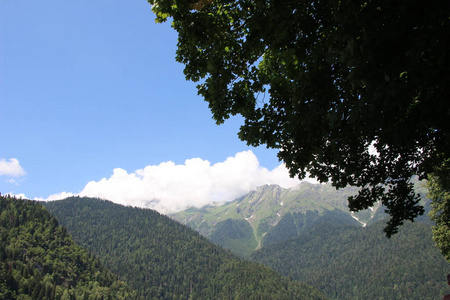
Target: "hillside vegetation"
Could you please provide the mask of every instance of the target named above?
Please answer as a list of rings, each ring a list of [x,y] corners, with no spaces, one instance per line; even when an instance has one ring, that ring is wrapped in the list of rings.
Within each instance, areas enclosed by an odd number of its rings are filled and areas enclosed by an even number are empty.
[[[388,216],[384,212],[384,207],[379,203],[369,209],[356,213],[350,213],[348,206],[348,197],[355,194],[357,190],[353,186],[337,190],[330,184],[312,184],[305,182],[288,189],[276,185],[265,185],[234,201],[220,205],[204,207],[200,209],[193,208],[171,215],[172,218],[191,227],[215,243],[244,257],[248,258],[253,251],[265,246],[283,241],[304,233],[324,221],[342,225],[367,226],[375,223]],[[422,196],[422,203],[429,211],[429,201],[425,196],[427,192],[422,183],[413,177],[416,192]],[[418,218],[419,221],[430,222],[425,216]]]
[[[400,230],[398,234],[389,239],[384,236],[383,231],[384,223],[380,222],[366,228],[323,223],[312,230],[293,239],[265,247],[253,253],[250,259],[271,267],[292,279],[302,281],[315,287],[332,299],[441,299],[448,288],[444,282],[446,274],[450,271],[450,264],[446,263],[444,259],[431,239],[431,225],[420,223],[406,223]]]
[[[84,249],[74,243],[64,227],[58,225],[57,220],[38,202],[12,198],[8,196],[0,196],[0,299],[8,300],[19,299],[136,299],[136,293],[125,284],[117,280],[116,276],[103,267],[100,262]]]
[[[358,226],[369,222],[381,212],[378,205],[374,210],[353,215],[348,211],[347,197],[355,193],[355,189],[350,187],[345,189],[337,190],[330,185],[323,185],[304,183],[289,189],[284,189],[277,185],[265,185],[239,199],[222,205],[205,207],[201,209],[192,208],[170,216],[176,220],[191,227],[218,244],[244,257],[248,257],[254,250],[266,245],[294,237],[324,219],[337,218],[336,222]],[[286,225],[290,227],[288,231],[277,226],[285,227]]]
[[[140,296],[146,299],[324,299],[317,291],[301,283],[292,282],[267,267],[245,261],[215,245],[193,230],[170,219],[153,210],[121,206],[105,200],[75,197],[44,204],[68,230],[76,241],[97,255],[104,264],[138,291]]]
[[[416,223],[409,223],[400,228],[400,233],[388,240],[383,231],[385,214],[384,207],[380,205],[357,214],[351,214],[346,206],[346,198],[355,190],[348,188],[337,191],[329,185],[316,185],[303,183],[291,189],[284,189],[275,185],[266,185],[235,201],[218,206],[212,206],[201,209],[190,209],[172,216],[202,233],[212,241],[243,256],[271,267],[292,279],[309,283],[332,299],[435,299],[444,292],[446,285],[442,281],[450,267],[440,254],[431,238],[431,224],[426,215],[418,218]],[[428,193],[423,184],[414,178],[416,192],[422,196],[422,203],[429,211],[429,200],[424,196]],[[253,253],[256,244],[259,250]]]

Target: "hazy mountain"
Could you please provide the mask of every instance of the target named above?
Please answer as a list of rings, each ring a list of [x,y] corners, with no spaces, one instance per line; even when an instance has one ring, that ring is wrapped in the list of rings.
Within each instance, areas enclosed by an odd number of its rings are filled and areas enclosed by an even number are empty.
[[[383,206],[379,205],[365,211],[353,214],[348,211],[347,197],[355,193],[357,189],[351,188],[336,190],[329,185],[303,184],[287,190],[275,185],[261,187],[236,201],[219,206],[188,210],[171,216],[194,228],[216,243],[245,256],[251,255],[251,260],[263,263],[296,280],[305,281],[323,291],[332,299],[438,299],[446,289],[442,281],[449,267],[431,239],[430,221],[424,216],[418,218],[416,223],[408,223],[401,227],[399,234],[388,240],[383,231],[386,216]],[[422,183],[414,179],[416,192],[421,195],[423,204],[428,211],[429,201],[425,196],[427,192]],[[254,248],[260,249],[251,254]]]
[[[136,293],[124,283],[117,280],[117,277],[101,265],[99,261],[84,249],[74,243],[64,227],[58,225],[57,221],[39,202],[0,196],[0,299],[10,300],[17,299],[136,299]]]
[[[383,206],[378,204],[367,210],[356,213],[350,213],[347,204],[347,198],[357,192],[357,188],[351,187],[337,190],[329,184],[312,184],[304,182],[287,190],[277,185],[265,185],[234,201],[216,206],[207,206],[201,209],[193,208],[171,215],[172,218],[195,229],[215,243],[229,249],[245,257],[249,256],[251,252],[262,247],[292,238],[311,229],[317,224],[325,221],[342,225],[366,226],[374,223],[386,217]],[[423,196],[424,204],[428,205],[424,196],[427,192],[419,181],[415,180],[416,190]]]
[[[347,203],[347,198],[357,192],[354,188],[348,188],[337,190],[328,184],[312,184],[304,182],[299,185],[289,189],[284,189],[277,185],[265,185],[243,197],[220,206],[208,206],[201,209],[193,208],[170,216],[176,220],[191,227],[220,245],[230,249],[244,256],[248,256],[251,252],[265,245],[270,244],[294,237],[308,229],[312,228],[315,223],[331,219],[340,224],[364,225],[382,212],[379,205],[368,211],[352,215],[348,210]]]
[[[109,268],[136,289],[144,299],[323,299],[319,292],[301,283],[291,281],[272,270],[259,264],[248,262],[217,246],[193,230],[153,210],[121,206],[105,200],[72,197],[64,200],[44,204],[68,230],[78,243],[94,253]]]
[[[265,247],[253,253],[251,259],[271,267],[290,278],[304,282],[315,287],[332,299],[442,299],[443,294],[449,291],[445,283],[445,277],[450,269],[450,264],[446,262],[431,239],[431,226],[423,223],[407,223],[399,229],[399,233],[388,239],[383,232],[384,223],[380,222],[365,228],[323,223],[312,230],[292,239]]]

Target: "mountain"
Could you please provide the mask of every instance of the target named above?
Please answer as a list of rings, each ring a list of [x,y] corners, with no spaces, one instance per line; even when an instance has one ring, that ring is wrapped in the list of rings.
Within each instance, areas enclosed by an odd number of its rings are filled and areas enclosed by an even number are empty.
[[[136,299],[136,293],[124,283],[117,280],[116,276],[102,266],[100,262],[84,249],[74,243],[64,227],[60,226],[55,218],[38,202],[13,198],[6,196],[0,196],[0,299],[10,300],[17,299]]]
[[[346,188],[337,191],[329,185],[316,185],[304,183],[291,189],[284,189],[275,185],[266,185],[235,201],[218,206],[211,206],[200,209],[192,209],[170,216],[196,229],[214,242],[256,262],[269,266],[292,279],[308,283],[323,292],[332,299],[437,299],[442,296],[446,287],[442,281],[449,269],[449,264],[445,262],[431,238],[431,224],[426,215],[419,217],[415,223],[407,223],[399,228],[400,233],[387,240],[383,231],[386,215],[383,207],[379,204],[368,210],[354,214],[349,212],[347,206],[347,197],[357,192],[355,188]],[[425,196],[427,192],[423,184],[414,178],[415,190],[422,198],[422,203],[428,212],[431,203]]]
[[[287,190],[277,185],[265,185],[237,200],[218,206],[208,206],[201,209],[193,208],[171,215],[172,218],[196,230],[216,243],[245,257],[249,256],[251,252],[264,246],[294,237],[303,232],[312,228],[315,223],[325,220],[333,219],[335,223],[359,226],[364,225],[382,213],[380,204],[368,211],[352,215],[348,210],[347,203],[347,198],[357,192],[355,188],[348,188],[337,190],[329,184],[312,184],[304,182]]]
[[[153,210],[121,206],[105,200],[73,197],[64,200],[44,203],[47,208],[67,229],[73,236],[74,240],[96,255],[107,267],[129,283],[145,299],[324,299],[317,290],[298,282],[291,281],[265,266],[243,260],[231,253],[215,245],[193,230]]]
[[[337,190],[329,184],[312,184],[304,182],[287,190],[277,185],[265,185],[234,201],[216,206],[207,206],[200,209],[192,208],[169,216],[174,219],[194,229],[215,243],[244,257],[248,257],[253,251],[262,247],[292,238],[306,232],[322,222],[329,222],[342,225],[367,226],[385,218],[384,207],[379,203],[369,209],[356,213],[349,212],[346,198],[357,193],[357,188],[349,187]],[[422,195],[424,205],[429,206],[429,202],[425,197],[426,191],[421,183],[417,179],[413,179],[417,192]],[[427,217],[423,217],[419,220],[426,221]]]
[[[450,269],[450,264],[446,262],[431,239],[431,226],[423,223],[406,223],[399,229],[399,233],[389,239],[383,234],[384,223],[380,222],[365,228],[323,223],[308,232],[286,241],[264,247],[251,255],[251,260],[269,266],[292,279],[304,282],[317,288],[331,299],[441,299],[448,289],[445,283],[445,277]]]

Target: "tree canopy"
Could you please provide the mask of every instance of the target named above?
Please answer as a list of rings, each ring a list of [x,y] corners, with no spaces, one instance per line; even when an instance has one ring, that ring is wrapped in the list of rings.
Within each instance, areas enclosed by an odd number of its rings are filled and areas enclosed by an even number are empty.
[[[446,263],[431,239],[431,225],[419,222],[404,224],[397,234],[388,240],[380,234],[384,226],[383,222],[378,222],[365,228],[331,223],[325,221],[292,239],[266,246],[252,253],[251,260],[265,264],[282,274],[296,280],[304,282],[318,289],[331,299],[442,299],[443,295],[448,293],[448,287],[443,280],[448,273],[450,264]]]
[[[293,282],[266,267],[242,260],[212,243],[193,230],[172,220],[168,217],[152,210],[133,207],[126,207],[99,199],[71,197],[64,200],[44,203],[46,207],[67,229],[78,243],[94,253],[105,265],[135,288],[141,299],[315,299],[319,300],[325,298],[316,290],[299,282]]]
[[[301,178],[309,175],[323,182],[331,181],[336,188],[352,185],[360,188],[359,194],[348,199],[351,212],[366,209],[381,200],[391,217],[385,229],[388,236],[397,232],[397,227],[407,220],[413,220],[424,211],[410,181],[412,174],[424,179],[449,158],[450,78],[447,73],[450,68],[450,1],[390,0],[353,1],[349,0],[319,0],[311,1],[289,0],[149,0],[158,23],[171,18],[173,28],[179,33],[176,60],[185,65],[184,72],[187,79],[198,83],[198,92],[207,102],[216,122],[221,123],[233,115],[243,115],[245,122],[240,128],[239,137],[253,147],[263,144],[279,150],[278,157],[285,163],[291,175]]]
[[[441,251],[447,261],[450,262],[450,165],[450,160],[448,160],[430,176],[427,183],[429,191],[429,197],[433,200],[430,215],[431,219],[435,222],[435,226],[433,226],[433,238],[436,244]]]
[[[0,195],[0,300],[14,300],[43,299],[47,300],[60,299],[87,299],[91,300],[104,299],[139,299],[135,291],[109,271],[91,254],[74,242],[64,227],[60,226],[57,221],[39,202],[28,200],[17,199],[13,197]]]

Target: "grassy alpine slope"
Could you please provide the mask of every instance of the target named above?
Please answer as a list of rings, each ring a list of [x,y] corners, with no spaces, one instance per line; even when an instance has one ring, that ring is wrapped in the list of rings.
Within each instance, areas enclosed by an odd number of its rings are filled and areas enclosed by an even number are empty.
[[[237,200],[217,206],[208,206],[201,209],[192,208],[170,216],[176,220],[193,228],[216,243],[237,253],[244,257],[248,257],[253,251],[271,242],[272,237],[281,238],[276,232],[276,226],[290,215],[294,216],[296,229],[291,232],[294,236],[288,236],[284,239],[293,237],[299,234],[323,217],[327,218],[334,217],[347,224],[360,225],[352,216],[348,210],[347,203],[347,198],[355,193],[355,188],[349,188],[337,190],[329,184],[323,185],[317,185],[304,182],[297,186],[289,189],[284,189],[277,185],[265,185]],[[369,222],[377,214],[379,206],[374,211],[364,212],[357,215],[361,222]]]
[[[220,205],[204,207],[200,209],[193,208],[171,215],[172,218],[191,227],[217,244],[247,258],[255,250],[265,246],[292,238],[307,231],[325,220],[336,224],[362,226],[373,224],[387,216],[384,212],[384,208],[379,202],[372,208],[356,213],[350,213],[348,206],[348,197],[356,194],[356,188],[350,187],[337,190],[329,184],[312,184],[305,182],[288,189],[282,188],[277,185],[265,185],[234,201]],[[430,202],[425,196],[427,192],[422,183],[413,177],[416,192],[422,196],[422,203],[428,211]],[[417,220],[425,221],[426,217],[422,217]]]

